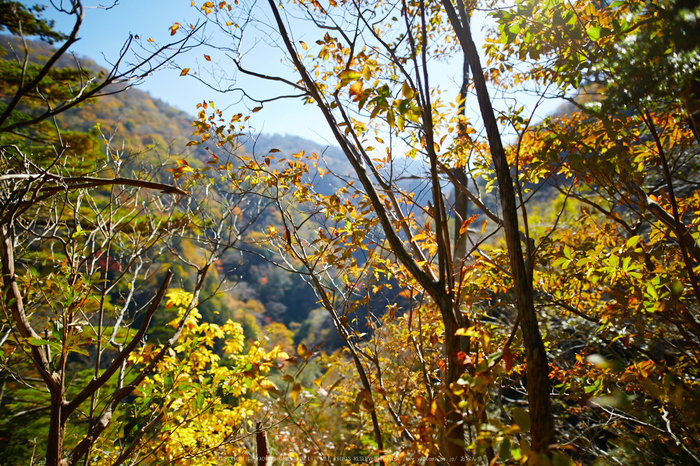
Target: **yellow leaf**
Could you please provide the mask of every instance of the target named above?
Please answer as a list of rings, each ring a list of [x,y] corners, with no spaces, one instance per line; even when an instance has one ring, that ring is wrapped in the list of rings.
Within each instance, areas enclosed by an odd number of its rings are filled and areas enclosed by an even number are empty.
[[[341,81],[344,84],[358,79],[362,76],[361,75],[360,73],[354,70],[350,69],[345,69],[345,70],[340,73],[339,73],[338,77]]]
[[[293,386],[292,391],[291,389],[290,395],[294,403],[296,403],[296,401],[300,392],[301,388],[300,383],[298,380]]]
[[[300,343],[297,347],[297,351],[298,355],[302,358],[306,358],[306,357],[308,354],[309,353],[307,347],[302,343]]]
[[[482,224],[481,233],[482,234],[484,233],[487,225],[487,219],[485,219]]]
[[[369,80],[371,76],[371,71],[368,65],[365,65],[362,72],[362,76],[365,80]]]
[[[260,386],[264,389],[269,391],[276,390],[277,388],[275,384],[271,381],[266,379],[262,379],[259,383]]]
[[[405,81],[402,86],[402,93],[406,99],[412,99],[415,94],[415,92],[408,82],[409,81]]]
[[[308,50],[307,44],[304,41],[300,41],[300,43],[302,47],[304,50]]]

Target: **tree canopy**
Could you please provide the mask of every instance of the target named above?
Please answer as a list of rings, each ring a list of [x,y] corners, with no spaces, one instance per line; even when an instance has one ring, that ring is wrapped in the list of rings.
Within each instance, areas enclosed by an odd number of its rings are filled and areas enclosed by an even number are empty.
[[[229,115],[208,99],[198,106],[190,145],[199,156],[175,157],[171,164],[145,169],[146,155],[107,150],[105,156],[86,156],[91,145],[109,142],[100,131],[75,134],[71,145],[53,118],[90,97],[123,89],[110,86],[129,75],[111,72],[97,85],[90,71],[57,69],[53,63],[3,62],[2,165],[3,368],[4,384],[13,391],[8,423],[34,409],[48,410],[46,464],[230,463],[351,464],[687,464],[700,462],[700,317],[700,192],[698,188],[700,53],[697,32],[700,8],[684,0],[467,2],[450,0],[238,2],[193,3],[203,20],[189,28],[175,22],[170,32],[198,43],[221,91],[237,87],[219,77],[241,73],[289,89],[257,101],[242,91],[253,110]],[[345,157],[347,164],[329,163],[323,153],[244,146],[249,122],[265,112],[267,102],[283,98],[298,99],[318,110]],[[301,285],[313,291],[318,305],[304,325],[286,327],[281,306],[265,305]],[[264,308],[267,334],[245,341],[245,312],[216,323],[216,293],[236,310]],[[267,296],[259,303],[225,287],[243,277],[234,270],[247,270]],[[323,314],[333,325],[340,351],[309,338],[310,325]],[[562,102],[559,112],[539,120],[524,98]],[[458,79],[451,90],[436,72],[435,62],[457,63]],[[14,20],[30,15],[29,26],[51,28],[32,10],[6,2]],[[263,69],[256,58],[270,46],[287,68]],[[475,17],[490,23],[483,51],[475,45]],[[181,75],[206,80],[206,75],[180,58]],[[185,289],[168,289],[175,263]],[[80,2],[72,3],[77,27],[82,19]]]

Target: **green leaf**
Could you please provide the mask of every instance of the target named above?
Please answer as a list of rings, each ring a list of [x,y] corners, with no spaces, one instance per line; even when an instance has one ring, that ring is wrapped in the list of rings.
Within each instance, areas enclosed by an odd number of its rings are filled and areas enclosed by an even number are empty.
[[[587,29],[587,34],[590,39],[596,41],[601,37],[601,33],[603,28],[600,26],[592,26]]]
[[[565,257],[568,259],[572,259],[572,252],[571,248],[567,245],[566,245],[563,252],[564,252]]]
[[[599,26],[592,26],[587,29],[587,34],[590,39],[596,41],[602,37],[604,37],[610,34],[612,30]]]
[[[506,437],[501,443],[499,450],[499,459],[505,462],[507,460],[511,457],[511,445],[510,441],[508,437]]]
[[[89,352],[85,349],[79,346],[74,346],[69,349],[70,352],[74,352],[85,356],[89,356]]]
[[[553,451],[552,454],[552,462],[553,466],[574,466],[575,464],[565,453],[557,451]]]
[[[520,427],[521,431],[528,431],[531,426],[531,422],[530,417],[528,412],[522,408],[516,407],[513,411],[512,415],[515,423]]]
[[[641,237],[637,235],[628,239],[626,243],[626,248],[632,248],[638,244],[641,239]]]
[[[682,283],[678,280],[675,280],[670,284],[670,288],[672,295],[675,299],[679,299],[683,294],[684,288]]]
[[[42,338],[29,337],[28,342],[33,346],[41,346],[48,345],[49,341],[41,339]]]

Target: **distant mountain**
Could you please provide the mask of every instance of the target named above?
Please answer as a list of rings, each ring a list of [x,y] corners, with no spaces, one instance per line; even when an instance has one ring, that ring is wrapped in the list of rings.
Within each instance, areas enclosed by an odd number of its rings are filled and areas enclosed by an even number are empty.
[[[232,250],[217,262],[217,270],[209,275],[227,276],[236,286],[200,304],[199,309],[204,317],[220,324],[230,317],[242,322],[248,337],[257,338],[255,333],[262,331],[269,332],[283,323],[293,330],[294,343],[305,341],[311,344],[321,338],[328,342],[330,347],[336,347],[341,343],[334,339],[335,333],[325,313],[311,315],[318,306],[316,297],[300,276],[289,274],[273,266],[257,255],[242,255]],[[205,150],[206,144],[187,147],[187,143],[192,139],[194,117],[167,104],[136,88],[131,88],[119,93],[94,99],[61,115],[58,119],[58,125],[67,132],[91,132],[98,126],[113,148],[130,152],[147,151],[135,160],[157,163],[174,163],[174,158],[188,158],[193,164],[211,159],[211,154]],[[309,153],[317,153],[321,163],[343,177],[350,175],[351,167],[338,148],[319,144],[299,137],[275,135],[258,135],[247,142],[240,150],[263,155],[273,148],[280,150],[279,157],[288,157],[303,150]],[[0,60],[22,60],[24,55],[23,46],[13,37],[0,35]],[[50,45],[40,42],[28,42],[31,62],[44,63],[55,51]],[[73,67],[77,64],[96,73],[105,72],[94,61],[83,57],[61,57],[58,68]],[[186,289],[193,284],[186,270],[177,263],[172,263],[175,281]],[[327,192],[335,191],[344,180],[327,175],[318,184]],[[185,239],[178,247],[182,249],[194,249],[190,241]],[[0,89],[0,101],[11,99],[7,90]],[[265,226],[276,221],[268,214],[263,216]],[[172,180],[169,173],[161,171],[164,183]],[[217,283],[206,284],[208,290],[217,289]],[[209,143],[211,151],[218,150]]]
[[[153,149],[142,156],[152,161],[167,162],[170,156],[185,157],[202,162],[212,157],[204,148],[207,144],[185,147],[193,137],[193,117],[136,88],[131,88],[117,94],[104,96],[61,115],[59,125],[69,131],[92,131],[97,126],[110,141],[113,148],[129,151]],[[224,256],[218,264],[221,271],[236,270],[228,277],[238,284],[223,297],[201,304],[200,309],[206,317],[215,319],[230,315],[230,305],[234,302],[247,313],[254,316],[260,326],[283,323],[293,330],[294,343],[315,341],[322,337],[332,348],[341,343],[334,340],[335,333],[324,313],[315,312],[318,306],[316,297],[299,276],[288,274],[266,262],[262,257],[253,255],[242,256],[233,252]],[[318,155],[318,165],[330,172],[323,177],[310,180],[321,193],[330,194],[357,178],[344,153],[335,145],[323,144],[292,135],[261,134],[247,137],[241,149],[250,154],[264,155],[277,148],[276,158],[290,157],[300,151]],[[396,165],[391,175],[404,190],[415,193],[419,204],[425,206],[431,193],[424,189],[425,169],[419,160],[406,160]],[[77,63],[95,73],[105,72],[94,61],[83,57],[63,56],[58,63],[59,67],[75,67]],[[0,46],[5,50],[0,55],[0,59],[13,59],[13,54],[22,57],[21,46],[14,37],[0,36]],[[32,61],[41,63],[53,54],[53,47],[43,42],[28,42]],[[398,298],[390,293],[377,303],[377,312],[382,312],[385,302],[395,302]],[[186,287],[187,279],[181,272],[178,278]],[[264,217],[265,221],[274,222],[272,218]],[[211,151],[217,150],[209,144]]]
[[[74,131],[91,131],[98,123],[101,130],[108,138],[113,137],[112,142],[113,147],[129,147],[132,151],[148,147],[156,147],[161,150],[166,149],[175,154],[192,153],[196,151],[185,151],[185,146],[193,132],[191,116],[136,88],[131,88],[117,94],[104,96],[62,114],[59,120],[59,126]],[[0,36],[0,58],[5,60],[22,59],[24,55],[23,46],[16,36]],[[66,54],[58,60],[56,68],[73,68],[78,65],[97,74],[107,72],[90,59]],[[37,41],[28,41],[29,58],[32,63],[44,63],[56,50],[48,43]]]

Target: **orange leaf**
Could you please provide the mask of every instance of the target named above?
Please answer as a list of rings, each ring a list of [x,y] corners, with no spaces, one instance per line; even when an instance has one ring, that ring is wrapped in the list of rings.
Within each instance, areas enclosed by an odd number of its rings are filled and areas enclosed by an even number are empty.
[[[465,353],[461,351],[456,353],[455,358],[455,362],[459,365],[464,365],[471,364],[472,360],[470,356]]]
[[[210,61],[211,61],[211,57],[205,54],[204,56],[205,60]]]
[[[300,41],[300,44],[304,50],[308,50],[308,46],[307,45],[304,41]]]
[[[512,353],[509,348],[506,348],[503,352],[503,359],[505,363],[505,367],[507,372],[511,371],[513,367],[514,358]]]
[[[362,81],[357,81],[351,85],[349,89],[349,92],[350,96],[354,96],[356,97],[360,95],[362,91]]]
[[[419,413],[423,414],[427,413],[429,408],[428,403],[428,401],[423,396],[419,395],[417,395],[414,399],[414,404],[416,407]]]
[[[460,235],[464,234],[467,230],[469,225],[475,221],[477,217],[476,213],[469,218],[463,221],[459,231]]]
[[[190,69],[191,68],[185,68],[181,71],[180,76],[184,76],[187,75]]]

